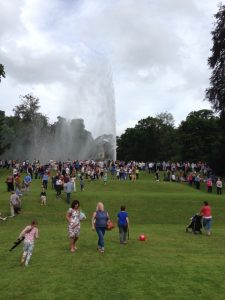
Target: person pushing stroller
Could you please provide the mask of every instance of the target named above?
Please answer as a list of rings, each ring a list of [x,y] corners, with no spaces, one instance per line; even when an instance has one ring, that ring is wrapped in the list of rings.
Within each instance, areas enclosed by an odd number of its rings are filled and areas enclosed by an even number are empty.
[[[190,232],[189,229],[190,229],[193,234],[198,234],[196,233],[202,234],[202,230],[201,232],[202,226],[202,216],[198,213],[196,214],[191,218],[191,222],[189,224],[186,228],[186,232]]]

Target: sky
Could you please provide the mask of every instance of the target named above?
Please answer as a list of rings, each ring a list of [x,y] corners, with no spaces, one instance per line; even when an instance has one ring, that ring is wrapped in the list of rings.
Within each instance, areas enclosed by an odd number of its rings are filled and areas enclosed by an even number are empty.
[[[214,15],[218,10],[219,1],[213,0],[52,0],[0,0],[0,62],[5,66],[6,78],[0,83],[0,110],[4,110],[7,116],[13,115],[13,108],[20,103],[20,96],[30,93],[40,99],[40,111],[48,117],[51,122],[57,121],[57,116],[71,118],[83,117],[87,130],[91,128],[96,106],[103,107],[116,119],[116,132],[119,136],[129,127],[134,127],[139,120],[165,112],[172,113],[177,127],[191,111],[202,109],[210,109],[210,104],[205,99],[205,90],[209,85],[210,71],[206,63],[212,46],[211,32],[214,27]],[[103,110],[97,113],[98,120],[105,114]],[[105,96],[107,103],[102,102]],[[115,103],[115,117],[113,112]]]

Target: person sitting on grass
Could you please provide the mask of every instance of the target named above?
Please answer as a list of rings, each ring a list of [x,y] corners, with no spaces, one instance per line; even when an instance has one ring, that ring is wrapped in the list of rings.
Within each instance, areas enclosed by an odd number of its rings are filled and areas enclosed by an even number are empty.
[[[21,259],[21,265],[24,264],[27,266],[29,265],[29,262],[31,258],[34,246],[34,243],[35,239],[39,238],[39,235],[37,226],[38,224],[36,220],[33,220],[30,225],[26,226],[21,232],[19,236],[19,239],[24,238],[24,244],[23,251]]]

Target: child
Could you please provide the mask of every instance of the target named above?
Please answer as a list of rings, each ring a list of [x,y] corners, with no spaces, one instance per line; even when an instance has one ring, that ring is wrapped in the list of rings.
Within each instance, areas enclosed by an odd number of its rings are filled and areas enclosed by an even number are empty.
[[[46,207],[46,192],[44,187],[43,186],[41,193],[40,194],[41,206],[45,205]]]
[[[79,177],[80,181],[80,187],[81,191],[84,191],[84,182],[83,175],[80,175],[80,179]]]
[[[105,172],[103,177],[104,185],[108,184],[107,183],[108,177],[107,172]]]
[[[76,243],[79,237],[80,233],[80,221],[86,219],[86,217],[83,212],[82,214],[79,209],[80,204],[78,200],[74,200],[71,205],[67,213],[66,218],[69,224],[68,227],[69,236],[70,240],[70,250],[71,252],[75,252],[77,250]]]
[[[34,240],[38,238],[39,238],[37,224],[38,224],[36,220],[31,221],[31,225],[26,226],[22,231],[19,236],[19,240],[20,239],[24,237],[24,243],[23,252],[21,260],[21,264],[25,264],[25,266],[28,266],[32,255],[34,244]]]
[[[126,211],[126,207],[122,205],[121,207],[121,211],[117,214],[118,219],[119,235],[120,240],[120,244],[126,244],[127,242],[127,235],[129,227],[129,223],[128,214]]]

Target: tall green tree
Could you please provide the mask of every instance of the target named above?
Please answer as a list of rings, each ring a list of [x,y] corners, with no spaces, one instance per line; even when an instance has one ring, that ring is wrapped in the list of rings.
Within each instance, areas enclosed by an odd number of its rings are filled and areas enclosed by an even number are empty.
[[[129,160],[146,161],[155,160],[153,161],[162,160],[166,160],[171,159],[174,155],[173,149],[175,143],[174,134],[173,119],[170,114],[161,114],[154,118],[150,117],[146,118],[139,121],[134,128],[128,128],[117,140],[117,155],[118,159]]]
[[[3,76],[5,79],[5,74],[4,65],[0,64],[0,83]]]
[[[20,96],[21,102],[21,104],[15,107],[13,110],[15,114],[15,116],[23,120],[24,121],[34,121],[35,118],[40,107],[39,102],[39,98],[37,98],[30,94],[28,94],[24,96]]]
[[[210,163],[214,162],[215,158],[220,139],[219,118],[213,115],[213,111],[209,110],[201,110],[190,112],[185,121],[182,121],[178,129],[179,137],[179,141],[182,161],[195,161],[193,162],[202,161]]]
[[[220,161],[217,162],[216,167],[216,171],[222,174],[225,174],[225,159],[224,161],[225,153],[225,5],[220,4],[218,12],[215,15],[215,29],[211,32],[212,36],[213,45],[211,49],[211,55],[208,59],[208,63],[210,68],[212,69],[212,73],[210,79],[210,85],[206,92],[206,97],[210,102],[215,111],[219,113],[220,119],[220,127],[223,134],[220,140],[220,144],[218,147],[218,157],[221,157]]]

